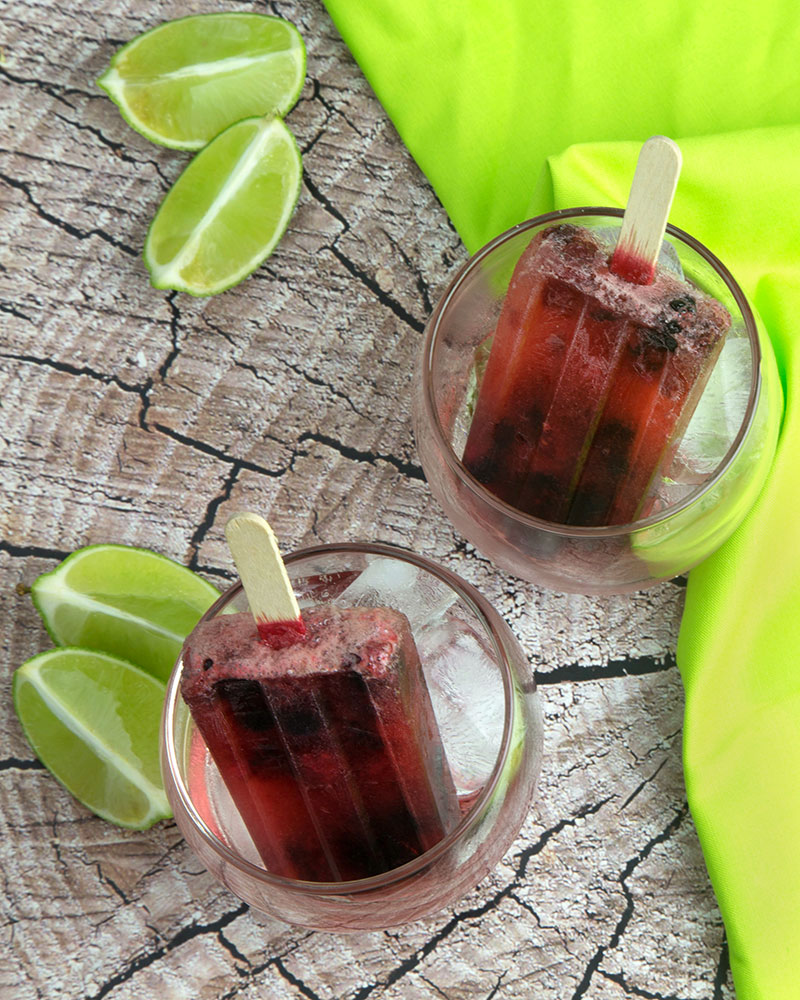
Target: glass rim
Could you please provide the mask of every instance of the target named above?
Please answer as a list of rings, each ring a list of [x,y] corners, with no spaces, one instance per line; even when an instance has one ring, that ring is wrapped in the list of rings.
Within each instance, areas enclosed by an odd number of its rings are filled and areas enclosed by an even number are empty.
[[[168,682],[161,725],[164,755],[172,782],[181,804],[195,829],[214,852],[243,873],[263,884],[308,895],[346,896],[367,892],[401,882],[428,867],[444,855],[478,824],[499,783],[510,754],[517,710],[513,680],[504,643],[491,618],[498,614],[487,600],[470,584],[451,571],[414,552],[390,544],[352,542],[323,544],[298,549],[283,558],[287,567],[304,559],[340,553],[374,554],[404,560],[436,576],[453,589],[478,617],[491,638],[497,654],[497,664],[502,676],[505,704],[503,734],[494,767],[480,793],[452,831],[427,851],[403,865],[367,878],[346,881],[318,882],[291,879],[273,873],[247,860],[218,837],[198,813],[178,765],[175,732],[175,713],[180,701],[180,679],[182,672],[182,649]],[[241,581],[237,580],[215,601],[198,621],[204,621],[213,617],[243,590]]]
[[[667,522],[698,501],[717,484],[738,455],[754,422],[762,387],[760,366],[762,355],[755,316],[743,291],[727,267],[710,250],[684,230],[668,223],[665,232],[694,251],[714,269],[728,288],[741,312],[747,334],[753,363],[748,400],[741,423],[732,443],[712,474],[678,502],[645,518],[622,524],[594,526],[562,524],[524,513],[499,498],[476,479],[456,455],[441,423],[434,397],[432,372],[439,343],[438,336],[440,324],[449,304],[470,274],[495,250],[527,230],[573,218],[594,217],[622,218],[625,210],[615,207],[586,206],[552,211],[521,222],[496,236],[461,265],[444,290],[426,324],[422,350],[422,399],[429,426],[436,438],[439,451],[456,477],[486,505],[494,508],[504,517],[539,530],[566,537],[606,538],[624,535]]]

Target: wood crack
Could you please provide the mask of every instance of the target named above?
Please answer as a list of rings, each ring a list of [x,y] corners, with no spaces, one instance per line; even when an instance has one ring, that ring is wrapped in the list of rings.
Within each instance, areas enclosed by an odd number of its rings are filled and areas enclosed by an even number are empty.
[[[545,671],[538,670],[534,672],[537,685],[546,685],[577,681],[595,680],[631,676],[639,676],[670,671],[677,665],[674,654],[666,653],[662,658],[648,655],[608,661],[606,664],[582,664],[578,662],[559,666]]]
[[[722,1000],[724,987],[726,986],[731,968],[730,964],[729,949],[727,938],[724,937],[721,948],[713,985],[713,993],[712,1000]]]
[[[391,465],[409,478],[424,482],[425,477],[421,467],[389,454],[378,453],[349,446],[327,435],[317,432],[304,432],[297,441],[299,445],[309,440],[324,445],[336,451],[345,458],[374,465],[381,461]]]
[[[17,76],[11,73],[4,67],[0,66],[0,74],[13,83],[28,86],[32,86],[40,90],[71,109],[75,111],[75,105],[65,99],[63,94],[69,92],[81,94],[85,96],[95,96],[81,91],[74,88],[68,88],[35,78],[28,78]]]
[[[326,133],[331,120],[336,116],[337,112],[322,96],[319,81],[315,78],[308,78],[311,85],[311,94],[307,97],[301,98],[301,102],[312,104],[315,103],[320,104],[325,109],[325,115],[324,120],[310,140],[307,141],[301,148],[301,156],[305,157],[314,147],[317,143]]]
[[[634,789],[625,801],[620,808],[621,811],[625,809],[640,793],[648,784],[654,780],[667,762],[666,756],[661,762],[653,773],[648,777],[642,780],[638,786]]]
[[[343,226],[342,233],[350,231],[350,224],[346,218],[321,191],[311,179],[307,171],[303,169],[303,180],[306,187],[313,198],[317,202],[324,208],[326,212],[339,222]]]
[[[284,948],[282,952],[257,965],[248,962],[248,969],[238,969],[240,976],[240,982],[236,984],[227,992],[218,998],[221,1000],[231,1000],[243,990],[255,983],[260,975],[268,969],[274,967],[286,957],[298,949],[303,941],[308,941],[314,932],[308,932],[305,938],[298,941],[291,942]]]
[[[17,309],[14,303],[3,301],[0,304],[0,311],[26,321],[29,323],[34,323],[34,321],[31,317]],[[8,357],[8,355],[4,355],[3,356]]]
[[[4,759],[0,760],[0,772],[8,770],[46,770],[44,765],[39,759],[22,759],[14,757],[9,757]]]
[[[16,558],[41,558],[41,559],[62,561],[70,554],[70,550],[62,550],[54,548],[30,545],[19,545],[4,539],[0,539],[0,551],[5,552],[9,555]]]
[[[384,291],[375,279],[358,266],[333,243],[330,247],[331,251],[348,272],[365,286],[379,302],[413,330],[420,334],[424,331],[424,323],[413,316],[398,302]]]
[[[192,553],[188,563],[190,569],[197,572],[197,565],[199,550],[207,533],[214,523],[219,507],[230,498],[232,490],[237,480],[242,467],[241,462],[234,462],[231,467],[221,490],[219,494],[211,500],[208,504],[203,518],[190,539],[190,546]]]
[[[577,822],[597,813],[617,796],[610,795],[596,802],[583,807],[570,817],[563,818],[549,828],[543,831],[535,843],[527,846],[519,854],[519,861],[516,868],[516,879],[511,888],[517,888],[520,880],[524,877],[531,859],[541,852],[550,840],[556,836],[566,828],[575,826]]]
[[[157,431],[185,446],[190,447],[228,464],[238,465],[242,469],[264,475],[273,478],[279,478],[292,468],[295,460],[299,457],[308,453],[304,450],[298,449],[292,453],[290,460],[286,465],[276,469],[269,469],[249,460],[241,458],[234,458],[219,448],[168,427],[159,423],[154,423],[144,428]]]
[[[334,397],[344,400],[356,414],[363,417],[368,416],[364,412],[358,409],[346,393],[337,389],[328,382],[324,380],[311,375],[297,365],[291,363],[282,357],[281,360],[285,366],[310,384],[319,387],[327,389]]]
[[[95,993],[86,996],[85,1000],[101,1000],[118,986],[130,980],[136,973],[158,961],[166,955],[188,941],[205,934],[215,934],[248,911],[248,905],[243,903],[233,910],[229,911],[216,920],[206,924],[194,923],[182,929],[163,945],[138,957],[129,963],[127,967],[109,979]]]
[[[353,994],[351,1000],[366,1000],[376,989],[390,987],[401,978],[413,970],[444,940],[465,921],[477,919],[494,909],[506,898],[513,898],[514,891],[520,887],[525,877],[530,860],[543,849],[549,841],[568,826],[573,826],[580,820],[599,811],[605,805],[612,800],[613,796],[609,796],[598,802],[585,806],[572,816],[563,819],[542,833],[535,844],[529,845],[520,854],[513,879],[480,905],[455,913],[452,918],[407,958],[396,966],[385,978],[367,985]]]
[[[634,986],[626,981],[624,974],[618,973],[610,973],[600,969],[599,972],[603,977],[619,986],[627,997],[643,998],[643,1000],[690,1000],[690,998],[672,993],[668,994],[658,993]]]
[[[302,995],[310,1000],[321,1000],[320,996],[312,989],[308,986],[298,977],[292,974],[286,967],[280,958],[276,957],[273,963],[274,968],[278,971],[282,978],[296,988]]]
[[[168,179],[163,175],[157,162],[151,159],[140,160],[128,153],[126,144],[110,139],[98,128],[88,124],[77,122],[55,111],[54,115],[66,124],[81,131],[86,131],[98,139],[101,143],[113,152],[116,157],[125,162],[138,166],[146,163],[152,166],[166,187],[170,186]]]
[[[96,371],[88,366],[79,366],[47,357],[39,357],[32,355],[5,353],[0,353],[0,357],[24,363],[50,368],[61,373],[79,377],[84,376],[107,385],[113,384],[123,391],[135,394],[143,398],[152,386],[152,380],[148,379],[140,384],[125,382],[119,376]]]
[[[233,571],[214,566],[204,565],[197,565],[193,568],[196,573],[205,576],[214,576],[228,582],[232,582],[236,579],[236,575]]]
[[[98,227],[85,231],[47,211],[33,196],[27,183],[0,172],[0,179],[11,187],[22,192],[39,217],[50,224],[60,229],[77,240],[82,241],[95,236],[133,257],[138,257],[139,253],[135,249],[112,236],[104,230]]]
[[[238,949],[234,943],[227,938],[222,929],[217,932],[217,938],[224,949],[230,954],[234,961],[252,969],[252,962]],[[240,976],[246,976],[248,971],[241,969],[237,963],[236,969]]]
[[[170,368],[180,353],[179,340],[179,325],[181,317],[180,309],[176,303],[177,291],[171,291],[165,296],[165,300],[169,306],[170,310],[170,322],[169,320],[172,346],[158,370],[158,373],[162,380],[165,381]]]
[[[414,277],[416,286],[420,294],[424,311],[429,316],[433,310],[433,305],[431,301],[429,287],[418,268],[410,259],[403,249],[402,245],[396,244],[396,251]]]
[[[572,996],[571,1000],[578,1000],[586,995],[595,972],[599,970],[600,965],[607,952],[617,947],[628,924],[633,915],[635,905],[633,896],[627,884],[627,880],[635,870],[650,854],[655,847],[671,838],[681,825],[688,814],[688,804],[684,803],[678,812],[664,829],[646,843],[643,848],[627,862],[618,879],[626,901],[625,908],[612,933],[607,944],[599,946],[587,965],[581,980]]]

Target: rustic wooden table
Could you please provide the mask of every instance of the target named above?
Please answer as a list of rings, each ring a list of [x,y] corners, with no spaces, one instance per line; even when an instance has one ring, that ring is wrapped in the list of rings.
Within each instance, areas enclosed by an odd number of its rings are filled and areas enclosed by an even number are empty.
[[[304,190],[289,230],[272,258],[240,287],[206,301],[151,289],[140,255],[149,220],[188,156],[152,145],[129,128],[93,83],[119,45],[164,19],[218,8],[206,0],[95,0],[68,8],[34,0],[12,0],[4,6],[0,87],[0,303],[2,341],[0,460],[5,488],[0,518],[3,674],[0,764],[0,869],[3,883],[0,994],[5,998],[296,997],[388,1000],[392,998],[645,998],[719,1000],[733,996],[722,924],[686,804],[681,769],[682,690],[673,655],[684,590],[678,581],[632,597],[590,599],[547,592],[500,573],[453,531],[427,489],[412,439],[409,399],[423,325],[439,292],[466,254],[448,219],[317,0],[226,4],[228,10],[266,9],[296,22],[308,45],[308,74],[301,100],[287,118],[304,155]],[[221,528],[228,514],[244,507],[265,513],[289,549],[319,541],[380,539],[432,556],[478,586],[505,616],[529,653],[540,683],[546,722],[546,756],[538,794],[518,840],[494,873],[449,911],[397,931],[340,936],[293,929],[247,908],[210,878],[168,821],[142,834],[116,829],[80,808],[33,756],[12,710],[9,685],[14,667],[50,644],[25,590],[35,578],[82,544],[111,541],[150,547],[180,560],[221,586],[232,572]]]

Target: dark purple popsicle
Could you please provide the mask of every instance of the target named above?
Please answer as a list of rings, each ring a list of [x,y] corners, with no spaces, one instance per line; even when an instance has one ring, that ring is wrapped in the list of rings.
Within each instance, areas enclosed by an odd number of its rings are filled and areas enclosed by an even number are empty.
[[[393,609],[319,607],[303,612],[306,638],[277,650],[261,640],[250,614],[221,615],[199,625],[188,639],[184,651],[182,694],[268,870],[285,877],[314,881],[352,880],[371,876],[406,863],[432,847],[459,821],[459,807],[408,619]]]

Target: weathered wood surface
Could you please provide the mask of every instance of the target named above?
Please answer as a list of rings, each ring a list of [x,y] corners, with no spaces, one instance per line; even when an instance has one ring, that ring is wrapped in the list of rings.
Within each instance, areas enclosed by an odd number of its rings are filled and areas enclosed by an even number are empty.
[[[682,693],[673,655],[684,590],[670,583],[645,594],[605,600],[553,595],[498,573],[453,531],[426,488],[413,445],[408,400],[423,323],[436,296],[466,252],[317,0],[274,3],[265,8],[296,21],[308,44],[308,80],[289,121],[304,154],[304,186],[297,213],[275,255],[248,282],[210,301],[153,290],[139,256],[149,219],[188,157],[153,146],[130,129],[93,83],[119,44],[170,16],[220,8],[210,3],[113,0],[64,7],[35,0],[13,0],[3,8],[0,78],[0,310],[2,334],[0,555],[3,665],[0,765],[0,869],[3,881],[0,995],[10,998],[367,998],[646,998],[720,1000],[733,996],[722,926],[685,800],[680,760]],[[539,794],[517,841],[495,873],[450,911],[398,931],[341,936],[299,931],[251,911],[210,879],[169,822],[144,833],[123,832],[87,814],[36,762],[11,708],[12,669],[50,643],[23,589],[76,546],[108,540],[153,547],[223,584],[231,569],[221,528],[228,513],[245,506],[265,512],[288,548],[317,541],[374,538],[414,548],[451,567],[481,588],[508,618],[539,672],[546,715],[546,756]]]

